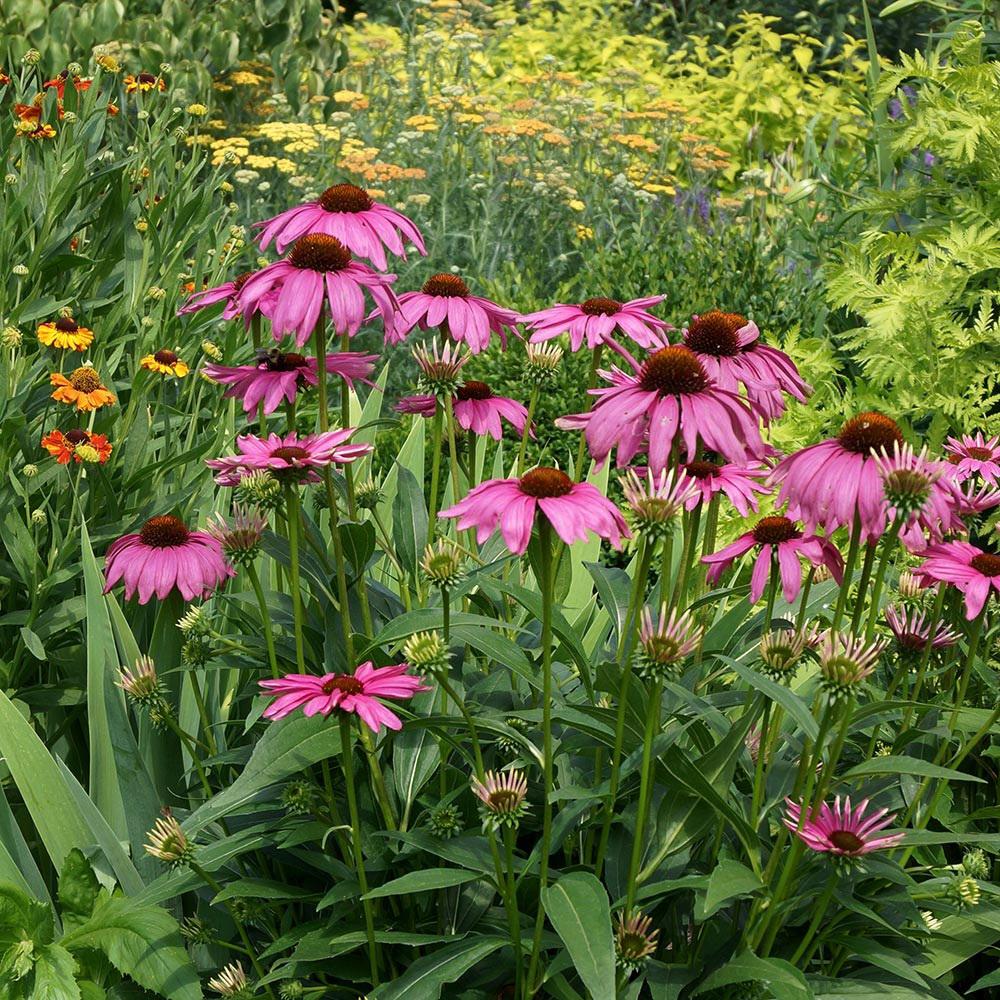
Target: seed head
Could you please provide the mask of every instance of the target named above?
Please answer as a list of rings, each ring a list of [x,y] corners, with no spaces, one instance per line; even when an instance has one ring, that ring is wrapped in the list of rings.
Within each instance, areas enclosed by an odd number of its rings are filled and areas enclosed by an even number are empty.
[[[442,589],[451,589],[459,583],[464,575],[462,567],[462,554],[456,545],[448,539],[441,539],[435,544],[431,544],[426,547],[421,562],[421,569],[428,582]]]
[[[429,631],[411,635],[405,642],[402,648],[402,656],[404,661],[412,665],[420,671],[432,673],[436,671],[447,670],[450,664],[447,645],[439,632],[435,631]]]

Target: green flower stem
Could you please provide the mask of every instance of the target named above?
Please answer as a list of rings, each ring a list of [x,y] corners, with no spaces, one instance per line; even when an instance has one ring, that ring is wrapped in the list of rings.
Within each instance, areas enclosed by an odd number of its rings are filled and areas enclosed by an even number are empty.
[[[427,542],[428,546],[433,542],[436,534],[437,517],[439,498],[440,463],[443,428],[443,411],[440,401],[436,400],[431,430],[431,474],[429,506],[428,535]]]
[[[765,634],[770,633],[772,624],[774,608],[780,576],[777,553],[777,546],[772,546],[771,555],[770,575],[767,599],[763,620],[763,630]]]
[[[464,471],[459,464],[457,452],[455,428],[456,422],[454,416],[452,399],[449,395],[445,401],[445,419],[447,426],[447,430],[451,477],[452,504],[457,503],[459,498],[459,489],[460,473],[464,474],[471,490],[471,472]]]
[[[215,756],[217,752],[217,747],[202,690],[198,679],[196,670],[191,670],[186,672],[191,684],[203,731],[206,745],[211,756]]]
[[[329,509],[331,534],[333,541],[341,622],[345,645],[345,653],[349,670],[353,670],[356,665],[353,638],[353,627],[350,614],[350,607],[347,583],[345,555],[339,529],[339,518],[337,505],[335,501]],[[358,590],[365,591],[363,579],[359,584]]]
[[[763,702],[763,711],[760,728],[760,737],[755,765],[755,771],[751,807],[750,821],[755,830],[759,829],[760,821],[760,813],[764,795],[766,760],[768,752],[769,734],[769,724],[771,720],[772,703],[766,696],[761,695],[759,700]]]
[[[369,960],[373,985],[379,986],[379,959],[375,937],[373,910],[371,900],[367,899],[368,885],[363,854],[360,818],[356,794],[353,755],[351,717],[349,713],[340,713],[341,752],[351,825],[355,864],[361,892],[368,944]]]
[[[646,841],[644,836],[653,786],[653,744],[660,727],[662,707],[662,681],[658,679],[652,682],[649,695],[646,724],[644,733],[639,795],[636,819],[627,885],[626,901],[624,911],[626,915],[631,914],[634,905],[642,853]]]
[[[860,536],[861,532],[860,515],[855,513],[843,578],[843,584],[840,589],[830,629],[836,631],[839,627],[846,608],[846,603],[852,584],[860,546]]]
[[[852,616],[851,627],[852,634],[857,635],[859,631],[864,612],[866,599],[876,555],[878,550],[878,543],[870,540],[865,546],[865,553]]]
[[[251,561],[246,567],[247,573],[258,603],[272,677],[276,678],[280,676],[269,610],[256,568]]]
[[[880,609],[880,600],[889,559],[894,549],[903,525],[901,520],[895,519],[882,541],[882,550],[876,573],[871,595],[869,616],[865,632],[866,641],[872,641]]]
[[[470,429],[467,433],[468,463],[468,485],[470,492],[477,484],[477,453],[478,443],[476,433]],[[485,452],[484,454],[484,463],[485,461]]]
[[[554,597],[553,552],[552,528],[546,517],[542,516],[537,520],[540,555],[540,585],[542,601],[541,641],[543,684],[542,704],[543,766],[543,826],[539,862],[539,896],[535,929],[528,978],[529,991],[535,982],[541,951],[541,942],[545,916],[542,894],[547,886],[552,827],[553,756],[552,739],[552,624]]]
[[[506,888],[504,894],[514,955],[515,981],[514,997],[519,999],[522,995],[523,963],[520,924],[520,915],[517,904],[516,889],[516,881],[514,873],[514,839],[515,833],[512,827],[505,825],[503,829],[506,875]]]
[[[822,894],[815,905],[813,917],[795,952],[789,961],[792,965],[796,965],[805,955],[807,962],[814,949],[812,943],[817,931],[821,926],[831,902],[839,880],[835,871],[830,876]]]
[[[587,449],[586,432],[581,432],[574,470],[574,474],[577,481],[582,481],[586,478],[584,464]],[[597,386],[598,372],[603,351],[603,344],[599,344],[592,352],[592,360],[587,389],[592,389]],[[589,412],[592,407],[593,398],[588,391],[585,396],[585,407],[584,412]]]
[[[540,387],[536,384],[532,389],[529,400],[528,413],[520,441],[516,469],[518,478],[524,474],[525,468],[527,445],[530,436],[540,391]]]
[[[182,729],[172,713],[168,712],[163,715],[163,721],[167,726],[187,748],[193,762],[207,800],[213,793],[198,752],[198,741]]]
[[[353,466],[350,462],[345,465],[345,476],[347,488],[348,512],[351,520],[357,521],[357,514]],[[342,384],[341,403],[341,417],[342,429],[346,429],[351,426],[350,399],[350,387],[345,379]],[[340,351],[345,352],[350,352],[350,335],[346,332],[341,335],[341,342]],[[325,376],[325,355],[320,363]]]
[[[297,488],[293,485],[286,485],[285,490],[288,519],[288,536],[290,551],[290,585],[293,607],[293,613],[297,669],[303,674],[305,670],[303,631],[303,610],[300,586],[299,551],[299,536],[301,529],[301,517]]]
[[[686,527],[679,575],[673,593],[671,603],[672,608],[680,610],[687,606],[687,595],[693,562],[697,557],[697,541],[699,530],[701,511],[700,503],[688,516]]]
[[[913,712],[919,700],[933,647],[928,643],[922,652],[921,659],[917,669],[913,691],[908,700],[909,702],[905,711],[900,729],[905,730],[909,727]],[[940,624],[946,595],[945,584],[941,583],[938,587],[934,605],[931,613],[929,626],[932,631]]]
[[[816,567],[811,565],[809,569],[802,589],[799,608],[796,620],[796,632],[801,632],[805,623],[805,619],[808,607],[808,602],[816,571]]]

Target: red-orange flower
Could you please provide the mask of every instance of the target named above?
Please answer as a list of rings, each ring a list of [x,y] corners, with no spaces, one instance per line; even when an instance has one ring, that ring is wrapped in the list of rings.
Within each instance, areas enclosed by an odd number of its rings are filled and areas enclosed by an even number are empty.
[[[72,429],[64,433],[56,429],[43,437],[41,444],[56,460],[59,464],[66,465],[72,460],[78,463],[85,461],[96,461],[102,465],[106,463],[112,452],[112,446],[105,435],[91,433],[82,429]]]
[[[64,95],[65,84],[68,77],[68,71],[63,70],[57,77],[43,83],[43,89],[55,89],[59,98],[62,99]],[[91,79],[81,77],[76,74],[73,78],[73,84],[76,91],[81,92],[88,90],[92,83]]]

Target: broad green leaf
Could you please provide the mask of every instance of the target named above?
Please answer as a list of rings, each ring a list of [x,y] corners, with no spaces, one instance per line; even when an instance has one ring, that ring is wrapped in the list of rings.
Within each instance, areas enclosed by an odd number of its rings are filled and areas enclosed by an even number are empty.
[[[563,876],[554,884],[543,890],[542,899],[546,915],[565,946],[572,960],[574,968],[592,997],[615,997],[615,957],[608,895],[602,883],[591,872],[573,872]]]
[[[419,578],[419,563],[422,558],[428,535],[428,513],[422,486],[410,470],[397,463],[396,468],[398,484],[392,507],[392,528],[393,542],[396,548],[396,556],[403,568],[415,578]]]
[[[699,894],[698,902],[695,911],[695,920],[700,923],[712,916],[730,900],[752,894],[761,888],[762,883],[756,874],[740,863],[730,860],[722,860],[711,873],[704,895]]]
[[[75,977],[77,966],[76,960],[66,949],[57,944],[50,944],[36,950],[35,955],[33,989],[27,1000],[80,1000],[81,992]]]
[[[370,891],[364,898],[371,899],[382,898],[449,887],[480,880],[482,876],[478,873],[454,869],[427,869],[406,874]]]
[[[5,795],[0,792],[0,881],[10,881],[38,899],[50,901],[47,887],[21,831],[15,819]]]
[[[69,915],[83,919],[91,914],[100,890],[100,886],[91,866],[81,851],[75,848],[68,854],[59,877],[58,888],[59,914],[64,918]]]
[[[438,1000],[443,986],[456,980],[475,965],[508,943],[507,938],[498,936],[484,936],[460,941],[445,947],[412,963],[403,974],[391,983],[384,984],[369,994],[369,1000]]]
[[[744,680],[774,702],[780,705],[797,724],[802,732],[811,740],[815,740],[818,733],[818,725],[805,702],[787,687],[774,681],[737,660],[719,655],[720,660],[726,663]]]
[[[984,779],[952,769],[939,766],[919,758],[889,755],[876,757],[860,762],[844,774],[845,779],[875,774],[906,774],[938,778],[949,780],[984,783]]]
[[[769,988],[776,1000],[812,1000],[813,995],[802,973],[787,962],[779,959],[761,959],[749,951],[744,951],[731,959],[705,979],[694,992],[692,996],[699,996],[711,990],[748,981],[761,982]]]
[[[440,762],[440,748],[432,733],[425,727],[409,726],[395,736],[392,748],[392,777],[404,810],[404,816],[408,816],[411,807],[421,789],[434,774]],[[436,692],[424,692],[417,695],[410,703],[410,708],[414,713],[423,714],[435,704]]]

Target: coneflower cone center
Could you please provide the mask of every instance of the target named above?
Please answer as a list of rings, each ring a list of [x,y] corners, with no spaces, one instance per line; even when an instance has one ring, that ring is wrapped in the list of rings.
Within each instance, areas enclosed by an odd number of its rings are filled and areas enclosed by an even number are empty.
[[[747,318],[739,314],[711,310],[692,321],[684,338],[685,345],[695,352],[718,357],[729,357],[737,355],[742,350],[737,332],[747,324]]]
[[[89,433],[82,429],[71,429],[64,434],[64,439],[71,444],[75,446],[89,441]]]
[[[174,547],[184,544],[190,535],[190,531],[180,519],[171,515],[162,515],[150,519],[146,521],[140,531],[140,538],[145,545],[158,548]]]
[[[77,369],[72,373],[69,380],[73,388],[78,391],[88,393],[101,388],[101,382],[97,373],[93,368],[84,366]]]
[[[612,315],[616,313],[621,309],[622,303],[614,299],[603,297],[597,297],[588,299],[581,303],[580,308],[585,314],[593,316],[600,315]]]
[[[478,400],[485,400],[493,397],[493,393],[490,387],[482,381],[468,380],[456,390],[456,396],[459,401]]]
[[[867,456],[884,453],[892,455],[895,446],[904,444],[903,435],[895,421],[877,412],[865,412],[848,420],[842,427],[837,440],[846,450]]]
[[[233,292],[239,292],[250,278],[252,277],[255,272],[251,271],[247,271],[239,275],[232,280]]]
[[[138,82],[145,84],[154,84],[158,78],[154,75],[146,72],[140,72],[136,78]]]
[[[531,470],[521,477],[519,483],[522,492],[537,499],[562,497],[570,493],[574,485],[572,480],[561,470],[546,467],[542,467]]]
[[[922,651],[931,639],[915,631],[906,631],[897,635],[897,641],[900,647],[906,650],[915,652]]]
[[[492,809],[499,813],[503,813],[512,812],[518,806],[520,799],[519,794],[515,791],[508,789],[499,789],[489,793],[489,804]]]
[[[977,572],[989,577],[993,577],[1000,576],[1000,555],[988,553],[981,553],[972,558],[971,565]]]
[[[72,318],[66,317],[60,317],[53,325],[58,330],[62,332],[71,333],[75,332],[79,330],[79,326]]]
[[[163,365],[174,365],[178,360],[177,354],[169,350],[164,349],[156,352],[153,356],[156,362]]]
[[[312,233],[299,238],[293,246],[288,256],[289,263],[296,267],[325,273],[343,270],[351,263],[351,253],[339,240],[326,234]]]
[[[721,468],[718,464],[707,461],[695,461],[686,464],[685,471],[691,476],[697,479],[704,479],[716,477],[721,473]]]
[[[360,213],[370,210],[374,204],[373,200],[363,188],[347,183],[330,186],[320,196],[318,201],[322,208],[331,213]]]
[[[364,690],[363,683],[355,677],[351,675],[336,675],[322,684],[322,690],[327,694],[333,693],[333,691],[338,690],[345,694],[355,695],[362,694]]]
[[[283,446],[276,449],[271,453],[272,457],[279,458],[290,463],[307,457],[309,453],[305,448],[298,446]]]
[[[788,518],[781,516],[770,516],[762,519],[754,526],[753,531],[754,540],[758,545],[777,544],[802,537],[802,531]]]
[[[639,377],[640,387],[644,390],[666,395],[698,393],[709,386],[709,378],[700,360],[690,349],[684,346],[669,346],[659,350],[649,357],[642,367]]]
[[[990,449],[976,446],[972,446],[965,449],[967,457],[979,461],[991,461],[994,457],[994,453]],[[961,456],[955,456],[956,461],[960,460]]]
[[[266,359],[266,364],[269,371],[282,372],[294,371],[302,367],[306,364],[307,360],[304,355],[297,353],[277,353],[276,355],[270,356]]]
[[[460,276],[449,273],[438,273],[427,279],[421,288],[424,294],[440,297],[466,297],[470,294],[468,286]]]
[[[854,832],[843,830],[837,830],[832,832],[829,836],[830,842],[840,850],[851,853],[857,852],[865,846],[863,841]]]

